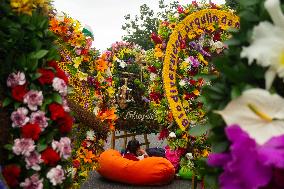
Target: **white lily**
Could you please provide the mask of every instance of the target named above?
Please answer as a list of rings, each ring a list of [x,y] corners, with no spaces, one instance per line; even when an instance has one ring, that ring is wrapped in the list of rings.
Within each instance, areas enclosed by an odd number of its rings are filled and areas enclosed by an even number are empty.
[[[274,24],[266,21],[260,22],[258,26],[254,27],[252,35],[252,44],[248,47],[244,47],[241,53],[241,57],[243,58],[247,57],[250,65],[255,59],[258,65],[265,67],[269,67],[265,74],[266,86],[268,90],[271,86],[277,74],[279,77],[284,78],[284,16],[281,10],[280,4],[280,0],[266,0],[265,7],[269,14]]]
[[[169,135],[170,138],[176,138],[176,134],[173,132],[172,131]]]
[[[235,124],[237,124],[244,130],[253,138],[255,139],[258,144],[263,144],[271,138],[277,136],[284,134],[284,99],[277,94],[271,94],[267,91],[263,89],[251,89],[246,91],[239,97],[233,100],[227,105],[225,109],[221,111],[217,111],[223,118],[228,126]]]
[[[128,65],[124,62],[126,61],[121,60],[119,61],[117,62],[119,62],[119,66],[122,68],[124,68]]]

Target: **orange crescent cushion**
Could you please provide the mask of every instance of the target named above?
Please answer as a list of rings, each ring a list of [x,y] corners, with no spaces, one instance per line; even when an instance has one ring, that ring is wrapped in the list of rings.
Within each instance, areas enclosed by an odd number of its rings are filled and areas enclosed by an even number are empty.
[[[173,166],[167,159],[159,157],[149,157],[139,161],[134,161],[123,158],[119,152],[115,150],[109,149],[104,152],[100,155],[99,160],[100,167],[98,171],[102,176],[110,180],[125,183],[137,185],[162,185],[171,182],[175,174],[175,170]]]

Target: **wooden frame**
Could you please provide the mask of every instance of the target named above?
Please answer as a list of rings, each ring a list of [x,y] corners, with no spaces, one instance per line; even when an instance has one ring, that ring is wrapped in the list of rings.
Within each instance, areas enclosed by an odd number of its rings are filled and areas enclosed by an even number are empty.
[[[139,135],[135,133],[128,133],[127,131],[123,131],[123,134],[121,135],[115,135],[115,131],[111,131],[111,148],[114,149],[115,149],[115,144],[117,139],[123,138],[124,142],[123,144],[123,148],[126,149],[128,140],[127,138],[130,137],[132,137],[132,139],[135,139],[135,136]],[[147,134],[143,134],[144,136],[144,143],[141,143],[141,145],[146,145],[146,148],[149,148],[149,145],[150,143],[147,137]]]

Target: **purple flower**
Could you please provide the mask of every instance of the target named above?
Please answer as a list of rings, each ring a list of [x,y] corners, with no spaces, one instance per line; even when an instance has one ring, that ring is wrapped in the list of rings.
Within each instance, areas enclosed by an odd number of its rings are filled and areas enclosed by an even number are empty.
[[[20,186],[25,189],[43,189],[43,179],[40,179],[39,181],[39,175],[37,174],[35,174],[30,177],[31,178],[27,178],[26,177],[25,182],[20,183]]]
[[[43,96],[42,91],[30,90],[24,97],[24,102],[26,105],[27,103],[30,110],[35,111],[37,110],[37,106],[43,105],[42,104],[43,100]]]
[[[41,160],[41,156],[38,152],[34,151],[32,152],[31,152],[29,156],[25,157],[26,167],[28,169],[32,169],[36,171],[39,171],[41,168],[39,164],[43,162],[42,158]]]
[[[191,66],[195,68],[199,66],[200,64],[201,63],[197,60],[199,59],[197,59],[192,56],[190,56],[189,59],[190,63],[191,61]]]
[[[33,152],[35,149],[35,144],[33,140],[29,138],[24,138],[20,139],[15,139],[14,141],[14,145],[12,149],[15,154],[18,155],[30,156],[31,152]]]
[[[59,152],[60,156],[64,158],[64,159],[68,159],[71,155],[71,150],[72,152],[71,145],[71,140],[67,137],[62,137],[59,142],[57,141],[53,141],[52,144],[52,148],[58,152]]]
[[[42,131],[48,126],[48,122],[46,121],[50,120],[46,117],[45,116],[45,112],[39,111],[35,112],[34,111],[31,115],[31,118],[30,123],[34,123],[32,124],[36,123],[37,124],[41,127]]]
[[[8,76],[7,81],[7,86],[10,87],[14,87],[18,85],[24,85],[26,82],[25,74],[22,72],[15,72],[17,73],[12,73]]]
[[[270,139],[268,142],[263,145],[259,145],[244,131],[237,125],[234,125],[226,128],[226,134],[231,144],[229,153],[210,154],[208,160],[208,164],[212,166],[219,166],[223,168],[223,173],[219,176],[220,188],[225,189],[255,189],[266,186],[270,181],[273,175],[273,170],[279,168],[284,168],[284,135]]]
[[[67,94],[67,85],[64,80],[63,80],[59,78],[55,77],[53,80],[52,87],[53,85],[54,90],[59,92],[61,95],[66,96]]]
[[[12,126],[13,127],[21,127],[29,122],[29,117],[27,117],[28,111],[28,109],[23,107],[21,107],[19,108],[11,114]]]
[[[151,102],[150,101],[149,99],[144,96],[142,96],[142,100],[147,103]]]
[[[57,167],[51,169],[47,174],[47,177],[53,185],[54,186],[59,185],[57,184],[62,184],[65,178],[64,173],[64,171],[60,165],[55,166]]]

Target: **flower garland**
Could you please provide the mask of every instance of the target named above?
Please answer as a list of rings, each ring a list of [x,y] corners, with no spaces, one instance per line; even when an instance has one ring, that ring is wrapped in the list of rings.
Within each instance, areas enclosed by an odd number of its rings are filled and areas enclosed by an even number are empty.
[[[44,14],[41,6],[35,7],[35,1],[29,1],[24,5],[39,11],[32,13],[25,9],[19,1],[19,8],[24,9],[16,11],[19,13],[24,13],[29,15],[16,15],[7,8],[3,12],[3,17],[9,17],[10,25],[20,25],[26,39],[19,40],[15,32],[6,32],[6,41],[17,41],[16,45],[7,49],[6,57],[10,56],[9,54],[15,52],[16,56],[13,57],[13,61],[1,62],[11,69],[7,72],[5,91],[6,97],[2,105],[10,115],[10,134],[11,139],[5,146],[7,156],[2,170],[2,174],[6,182],[10,188],[36,188],[69,187],[69,176],[65,168],[67,161],[71,156],[71,140],[66,136],[72,130],[73,119],[69,113],[69,108],[66,102],[67,88],[68,79],[62,70],[57,66],[57,62],[52,59],[57,56],[56,49],[52,44],[54,39],[48,31],[48,19]],[[28,44],[26,49],[18,48],[18,43],[25,43],[32,39],[36,47]],[[28,29],[39,23],[43,25],[33,32]],[[15,11],[16,2],[11,0],[11,6]],[[19,16],[25,18],[25,23],[20,22]],[[3,49],[7,43],[4,40],[0,49]],[[4,2],[1,6],[6,6]],[[37,36],[33,35],[37,32]]]
[[[263,0],[248,4],[245,2],[240,2],[240,9],[241,27],[239,32],[234,34],[227,54],[216,61],[222,77],[213,80],[213,86],[206,88],[206,99],[210,108],[209,114],[209,118],[212,125],[212,140],[214,153],[210,154],[208,160],[208,164],[215,169],[208,168],[207,178],[211,178],[210,183],[210,188],[214,183],[214,188],[218,187],[223,189],[232,188],[240,188],[244,189],[255,188],[271,188],[278,189],[283,188],[284,184],[283,180],[284,176],[283,155],[284,151],[283,140],[284,135],[283,124],[283,106],[284,100],[282,67],[283,69],[283,62],[281,50],[283,46],[283,24],[284,16],[282,8],[283,4],[278,0]],[[252,19],[245,15],[262,15]],[[217,117],[215,113],[222,115]],[[230,179],[234,177],[234,182]],[[221,92],[220,89],[226,89]]]
[[[203,102],[201,100],[203,87],[210,84],[210,80],[207,79],[209,74],[214,75],[216,72],[214,67],[209,61],[215,56],[219,56],[226,47],[222,42],[229,38],[229,34],[224,30],[228,29],[229,25],[239,27],[238,18],[232,14],[228,8],[224,6],[218,6],[214,4],[206,4],[198,5],[194,2],[191,4],[183,7],[179,6],[176,14],[170,15],[168,21],[162,21],[157,34],[153,33],[151,37],[155,44],[155,49],[147,52],[148,64],[148,70],[151,76],[150,78],[149,97],[151,101],[151,108],[155,110],[158,121],[167,127],[160,133],[161,138],[168,138],[168,143],[172,150],[187,149],[177,158],[185,160],[183,157],[186,152],[191,153],[194,158],[189,161],[193,163],[181,163],[181,166],[186,166],[197,173],[198,161],[201,157],[207,157],[210,147],[205,135],[201,135],[206,131],[203,125],[207,122],[205,115],[206,111]],[[195,136],[188,135],[188,124],[195,127]],[[161,84],[163,79],[164,86]],[[221,22],[223,18],[224,23]],[[164,96],[164,89],[166,93]]]

